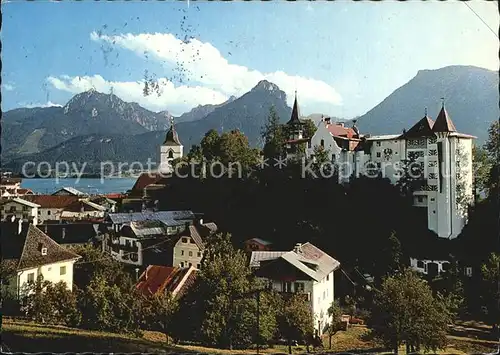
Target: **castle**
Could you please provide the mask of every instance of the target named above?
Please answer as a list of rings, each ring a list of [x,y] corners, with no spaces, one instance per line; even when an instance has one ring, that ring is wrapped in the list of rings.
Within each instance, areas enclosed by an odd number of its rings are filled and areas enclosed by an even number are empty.
[[[468,205],[472,203],[473,195],[472,154],[473,141],[476,137],[458,132],[445,109],[444,102],[435,122],[426,114],[412,127],[401,134],[372,136],[361,134],[355,124],[351,127],[346,127],[344,123],[331,122],[330,118],[322,118],[313,137],[303,137],[304,122],[300,117],[296,96],[291,117],[287,124],[290,134],[287,144],[288,158],[296,157],[299,151],[298,145],[306,145],[305,154],[307,158],[313,158],[318,149],[324,149],[332,166],[336,167],[340,184],[347,182],[353,176],[358,177],[362,175],[369,176],[375,171],[375,175],[389,178],[395,184],[404,174],[404,167],[409,166],[413,175],[419,175],[420,186],[413,193],[414,206],[423,210],[427,216],[428,228],[443,238],[452,239],[458,236],[467,222]]]

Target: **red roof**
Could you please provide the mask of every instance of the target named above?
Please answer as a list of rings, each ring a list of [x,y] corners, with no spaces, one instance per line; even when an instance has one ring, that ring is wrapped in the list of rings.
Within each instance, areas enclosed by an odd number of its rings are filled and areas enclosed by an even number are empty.
[[[27,195],[22,197],[24,199],[37,204],[41,206],[41,208],[65,208],[78,201],[80,197],[79,196],[65,195]]]
[[[145,189],[148,185],[158,183],[162,178],[161,174],[152,172],[147,172],[149,173],[143,173],[137,178],[136,182],[132,188],[133,191],[141,191]]]
[[[20,188],[17,190],[18,194],[33,194],[33,191],[30,189],[22,188]]]
[[[345,127],[339,124],[329,124],[328,123],[327,128],[332,135],[334,136],[338,136],[350,138],[354,137],[357,133],[350,127]]]
[[[160,266],[156,265],[150,265],[141,276],[137,285],[136,286],[137,290],[141,291],[141,293],[149,295],[154,294],[164,289],[167,283],[177,271],[177,268],[173,267]]]
[[[186,289],[192,285],[196,277],[196,270],[192,267],[187,268],[171,267],[155,265],[150,265],[141,276],[136,286],[136,289],[145,295],[152,295],[157,293],[166,291],[173,292],[178,292],[173,296],[180,296],[185,293]]]
[[[110,199],[120,199],[125,197],[125,195],[118,193],[112,193],[108,194],[105,194],[104,196]]]

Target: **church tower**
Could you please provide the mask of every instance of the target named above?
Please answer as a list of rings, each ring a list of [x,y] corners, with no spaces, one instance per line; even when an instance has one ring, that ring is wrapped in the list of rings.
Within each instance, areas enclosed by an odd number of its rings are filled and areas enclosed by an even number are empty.
[[[300,119],[299,109],[297,99],[297,92],[295,92],[295,98],[293,107],[291,117],[287,124],[289,127],[289,140],[295,140],[302,139],[303,137],[303,123]]]
[[[164,143],[161,145],[160,152],[160,169],[159,169],[161,173],[173,173],[173,168],[171,164],[172,160],[183,157],[183,146],[180,141],[177,133],[175,129],[173,118],[171,120],[171,128],[167,131]]]

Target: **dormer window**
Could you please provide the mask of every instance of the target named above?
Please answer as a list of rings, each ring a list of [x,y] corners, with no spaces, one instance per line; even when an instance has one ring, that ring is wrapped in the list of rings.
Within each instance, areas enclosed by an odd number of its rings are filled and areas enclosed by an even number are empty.
[[[184,238],[186,237],[182,238],[181,242],[182,240],[182,243],[188,243],[188,241],[189,243],[188,238]]]
[[[43,247],[42,249],[41,247],[41,254],[45,256],[46,254],[47,256],[47,248]]]

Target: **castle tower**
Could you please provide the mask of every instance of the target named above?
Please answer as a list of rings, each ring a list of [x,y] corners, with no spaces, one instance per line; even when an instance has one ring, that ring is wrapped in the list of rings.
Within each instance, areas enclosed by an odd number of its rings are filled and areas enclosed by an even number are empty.
[[[436,232],[440,237],[452,239],[456,237],[460,232],[465,224],[464,217],[460,215],[457,203],[457,164],[460,160],[458,154],[459,146],[459,140],[457,136],[457,131],[446,110],[443,102],[441,109],[432,128],[432,132],[437,136],[437,164],[438,172],[437,176],[438,182],[436,196],[436,205],[435,214],[429,216],[430,219],[434,219],[433,223]]]
[[[171,120],[171,128],[167,131],[164,143],[160,146],[160,172],[168,174],[173,172],[173,168],[171,164],[172,160],[183,157],[183,146],[180,141],[177,133],[175,129],[173,118]]]

